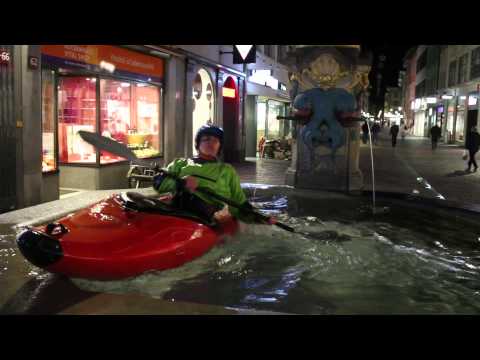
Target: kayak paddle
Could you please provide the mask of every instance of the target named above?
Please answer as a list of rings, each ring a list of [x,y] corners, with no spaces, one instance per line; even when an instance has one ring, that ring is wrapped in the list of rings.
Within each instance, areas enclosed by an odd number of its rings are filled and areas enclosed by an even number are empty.
[[[83,140],[101,150],[103,150],[124,158],[136,164],[144,166],[151,166],[152,164],[144,160],[140,159],[125,145],[114,140],[94,133],[81,130],[77,132]],[[259,220],[268,221],[269,217],[258,212],[250,208],[237,203],[229,199],[217,194],[209,189],[200,187],[196,190],[218,200],[243,211],[255,215]],[[274,225],[291,232],[296,232],[293,228],[287,225],[277,222]],[[164,172],[165,174],[178,180],[178,177],[165,171]]]

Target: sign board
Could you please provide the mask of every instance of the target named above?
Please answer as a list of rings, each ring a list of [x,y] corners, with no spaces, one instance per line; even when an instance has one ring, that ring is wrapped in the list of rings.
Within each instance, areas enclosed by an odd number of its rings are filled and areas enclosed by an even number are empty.
[[[233,64],[242,64],[255,63],[256,61],[256,45],[233,45]]]
[[[38,69],[39,65],[39,58],[34,56],[29,56],[28,59],[28,66],[29,68],[34,70]]]
[[[41,48],[43,62],[53,65],[72,68],[78,68],[95,72],[106,72],[134,78],[141,81],[154,82],[162,83],[164,75],[164,60],[118,47],[106,45],[43,45]]]
[[[0,49],[0,65],[6,65],[10,64],[11,60],[11,56],[10,52],[4,49]]]

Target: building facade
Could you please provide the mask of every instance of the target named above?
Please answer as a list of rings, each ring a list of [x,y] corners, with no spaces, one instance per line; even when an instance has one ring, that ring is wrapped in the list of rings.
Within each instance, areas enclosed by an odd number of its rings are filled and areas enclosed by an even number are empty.
[[[413,98],[411,85],[405,92],[404,97],[405,108],[410,102],[410,107],[413,111],[413,116],[407,114],[407,123],[413,118],[413,134],[419,136],[429,136],[429,131],[434,124],[438,124],[442,129],[442,138],[445,143],[464,145],[468,134],[468,129],[478,124],[478,114],[480,83],[480,45],[442,45],[428,46],[422,45],[416,49],[415,54],[409,52],[405,58],[404,64],[407,70],[407,74],[415,75],[415,89]],[[412,63],[417,67],[414,72]],[[412,82],[410,77],[407,82]]]
[[[269,138],[284,137],[291,130],[275,116],[286,114],[290,99],[288,93],[288,70],[278,61],[289,48],[275,45],[259,45],[255,65],[233,64],[233,45],[130,45],[118,46],[96,45],[0,45],[0,141],[2,148],[2,171],[4,175],[0,197],[0,212],[7,211],[57,199],[62,191],[78,189],[96,190],[128,187],[126,175],[130,165],[128,161],[105,152],[100,152],[81,140],[77,130],[87,130],[109,137],[127,145],[137,156],[162,166],[176,158],[195,155],[194,136],[199,127],[206,124],[215,124],[224,128],[225,134],[224,160],[231,162],[243,161],[247,155],[255,156],[259,132]]]

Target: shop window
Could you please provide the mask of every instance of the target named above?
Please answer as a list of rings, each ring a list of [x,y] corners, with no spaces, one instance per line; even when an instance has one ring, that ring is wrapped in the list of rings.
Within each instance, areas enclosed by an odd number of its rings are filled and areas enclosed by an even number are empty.
[[[281,133],[280,124],[282,121],[277,120],[277,116],[285,116],[285,107],[284,103],[276,101],[270,100],[268,102],[267,129],[267,139],[277,139],[284,135]]]
[[[467,81],[467,72],[468,56],[469,54],[468,53],[459,58],[458,67],[458,83],[461,84]]]
[[[454,86],[457,82],[456,73],[457,75],[456,69],[457,71],[457,60],[450,62],[449,66],[448,85],[449,87]]]
[[[266,122],[266,102],[257,102],[257,117],[256,115],[257,123],[257,142],[261,140],[266,134],[265,132],[266,128],[265,126]]]
[[[102,79],[100,83],[100,101],[101,105],[100,122],[100,129],[102,136],[109,137],[120,143],[127,145],[135,154],[138,158],[145,158],[159,155],[159,109],[160,101],[159,91],[157,87],[145,84],[137,84],[125,81],[118,80]],[[100,161],[102,164],[115,162],[125,160],[106,152],[101,152]]]
[[[139,158],[143,158],[157,156],[161,155],[160,132],[160,97],[159,88],[155,86],[144,84],[137,84],[131,88],[133,92],[134,106],[136,107],[135,116],[132,121],[132,127],[128,133],[128,145]]]
[[[43,70],[42,73],[42,172],[49,172],[57,169],[57,163],[55,153],[55,88],[54,90],[55,73],[50,70]]]
[[[470,80],[480,77],[480,47],[478,47],[471,51],[471,60],[470,75]]]
[[[131,97],[132,88],[131,83],[123,81],[104,79],[100,79],[100,104],[101,108],[100,115],[100,132],[102,136],[108,137],[118,142],[128,146],[128,141],[127,134],[132,128],[131,109],[132,95]],[[102,164],[125,160],[107,152],[101,151],[100,158],[101,165]]]
[[[58,128],[59,158],[60,162],[67,163],[96,163],[96,153],[95,148],[82,140],[78,134],[79,130],[94,132],[96,127],[96,78],[80,77],[60,77],[58,87]]]

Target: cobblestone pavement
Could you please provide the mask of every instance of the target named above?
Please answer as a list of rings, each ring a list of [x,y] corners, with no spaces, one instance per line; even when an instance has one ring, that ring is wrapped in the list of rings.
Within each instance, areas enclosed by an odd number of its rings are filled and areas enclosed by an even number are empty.
[[[387,129],[383,129],[378,144],[373,148],[375,183],[375,190],[380,191],[414,194],[429,198],[439,198],[467,204],[480,204],[480,172],[470,173],[465,172],[467,162],[462,159],[463,150],[461,146],[440,144],[436,150],[431,149],[430,139],[410,136],[403,140],[399,137],[396,148],[392,148]],[[247,158],[245,162],[233,164],[239,173],[242,182],[278,185],[285,185],[285,173],[290,165],[290,161],[280,160]],[[370,151],[369,146],[362,144],[359,165],[364,177],[364,190],[372,190],[372,177]]]

